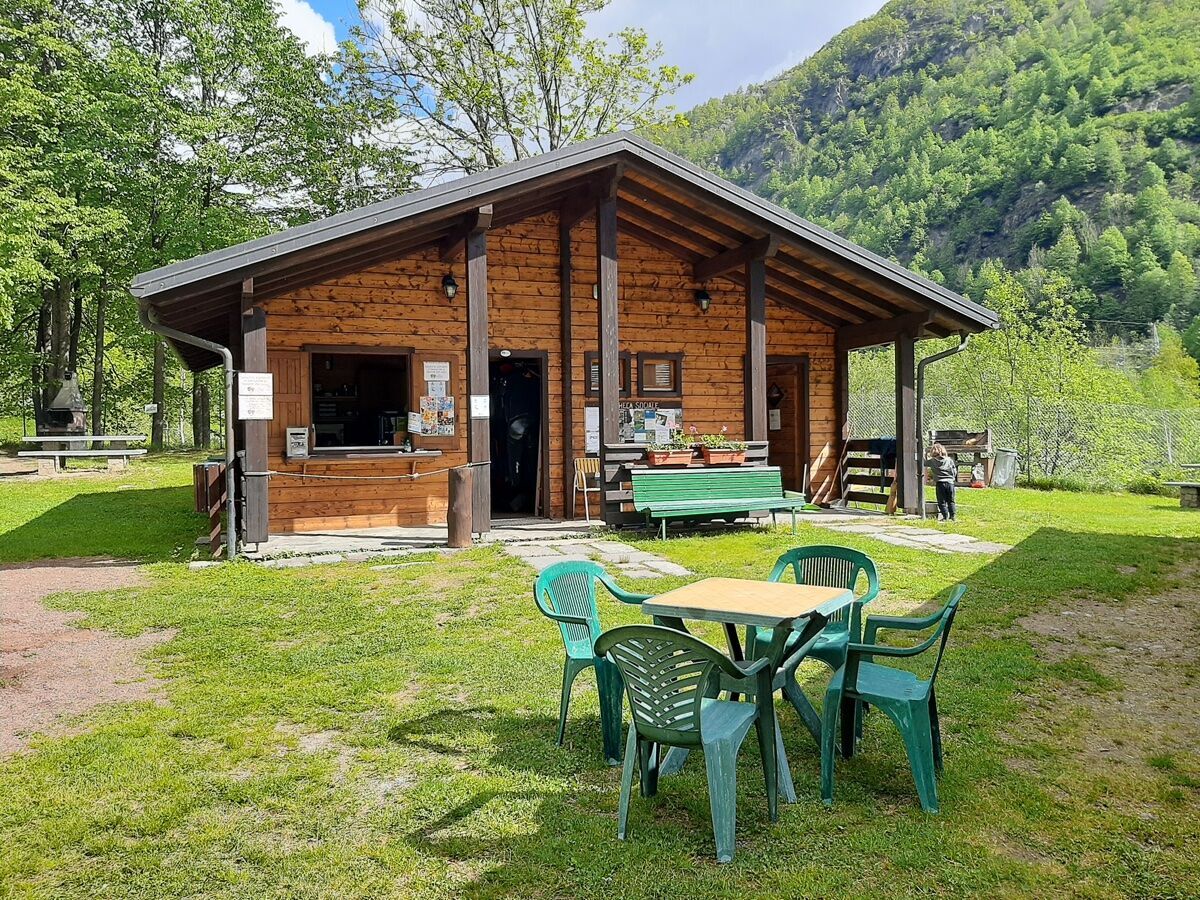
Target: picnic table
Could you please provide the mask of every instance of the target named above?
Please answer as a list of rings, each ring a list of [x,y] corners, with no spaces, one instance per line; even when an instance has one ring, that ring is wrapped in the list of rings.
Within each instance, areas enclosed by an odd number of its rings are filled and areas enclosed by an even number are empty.
[[[68,434],[60,435],[24,436],[21,440],[26,443],[41,444],[42,448],[37,450],[19,451],[17,456],[38,459],[38,474],[53,474],[62,470],[68,458],[106,458],[110,470],[126,469],[129,457],[146,455],[146,449],[129,449],[129,443],[138,443],[146,441],[146,435],[113,435]],[[87,450],[83,445],[100,444],[108,446]]]
[[[738,633],[738,625],[773,629],[773,636],[765,655],[769,659],[774,673],[784,661],[786,640],[797,622],[805,621],[802,642],[824,627],[830,617],[854,601],[853,591],[839,588],[718,577],[703,579],[643,601],[641,607],[657,624],[686,631],[683,619],[720,623],[723,627],[734,662],[744,662],[744,653]],[[819,717],[805,697],[789,697],[814,739],[820,742]],[[779,740],[780,787],[788,803],[796,801],[788,765]],[[672,748],[660,767],[663,775],[677,773],[688,756],[687,749]]]

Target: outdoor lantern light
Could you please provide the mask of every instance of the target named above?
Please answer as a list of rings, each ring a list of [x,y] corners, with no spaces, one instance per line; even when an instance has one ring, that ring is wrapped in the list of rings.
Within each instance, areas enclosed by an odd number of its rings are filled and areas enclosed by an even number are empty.
[[[458,284],[451,273],[447,273],[442,280],[442,286],[447,298],[453,300],[457,294],[458,288]]]
[[[703,312],[707,313],[711,305],[712,299],[709,293],[703,289],[695,291],[695,299],[701,310]]]

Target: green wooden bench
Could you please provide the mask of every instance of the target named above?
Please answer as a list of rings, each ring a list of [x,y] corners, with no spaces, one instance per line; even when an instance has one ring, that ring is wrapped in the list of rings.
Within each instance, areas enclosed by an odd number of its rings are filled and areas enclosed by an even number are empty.
[[[758,512],[769,512],[773,515],[780,510],[791,511],[793,534],[796,522],[795,509],[805,507],[807,500],[803,494],[783,490],[780,468],[771,466],[752,467],[679,469],[675,470],[633,469],[631,474],[634,509],[646,515],[648,525],[657,519],[661,521],[661,538],[666,539],[668,520],[676,519],[732,518]]]

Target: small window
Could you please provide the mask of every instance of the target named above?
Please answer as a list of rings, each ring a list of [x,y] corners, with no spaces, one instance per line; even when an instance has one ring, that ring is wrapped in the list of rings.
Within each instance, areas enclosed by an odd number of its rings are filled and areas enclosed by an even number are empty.
[[[600,390],[600,378],[599,353],[594,351],[587,351],[585,355],[586,392],[588,396],[599,396]],[[618,374],[619,388],[619,395],[623,397],[630,397],[631,373],[631,355],[627,352],[621,352],[619,356]]]
[[[397,436],[404,437],[407,425],[409,358],[406,353],[330,351],[311,353],[312,406],[314,441],[315,447],[356,447],[389,446],[399,443]]]
[[[682,354],[655,354],[643,353],[638,355],[638,396],[682,397]]]

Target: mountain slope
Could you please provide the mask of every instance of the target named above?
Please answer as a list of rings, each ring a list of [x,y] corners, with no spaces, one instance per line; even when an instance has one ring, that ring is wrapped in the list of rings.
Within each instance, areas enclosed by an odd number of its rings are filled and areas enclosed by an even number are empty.
[[[823,225],[963,291],[981,262],[992,257],[1027,273],[1032,285],[1046,268],[1069,275],[1079,313],[1113,331],[1166,317],[1186,328],[1200,311],[1196,287],[1200,226],[1200,0],[895,0],[876,15],[844,31],[810,59],[769,83],[709,102],[686,114],[690,125],[657,131],[653,138],[687,157]]]

